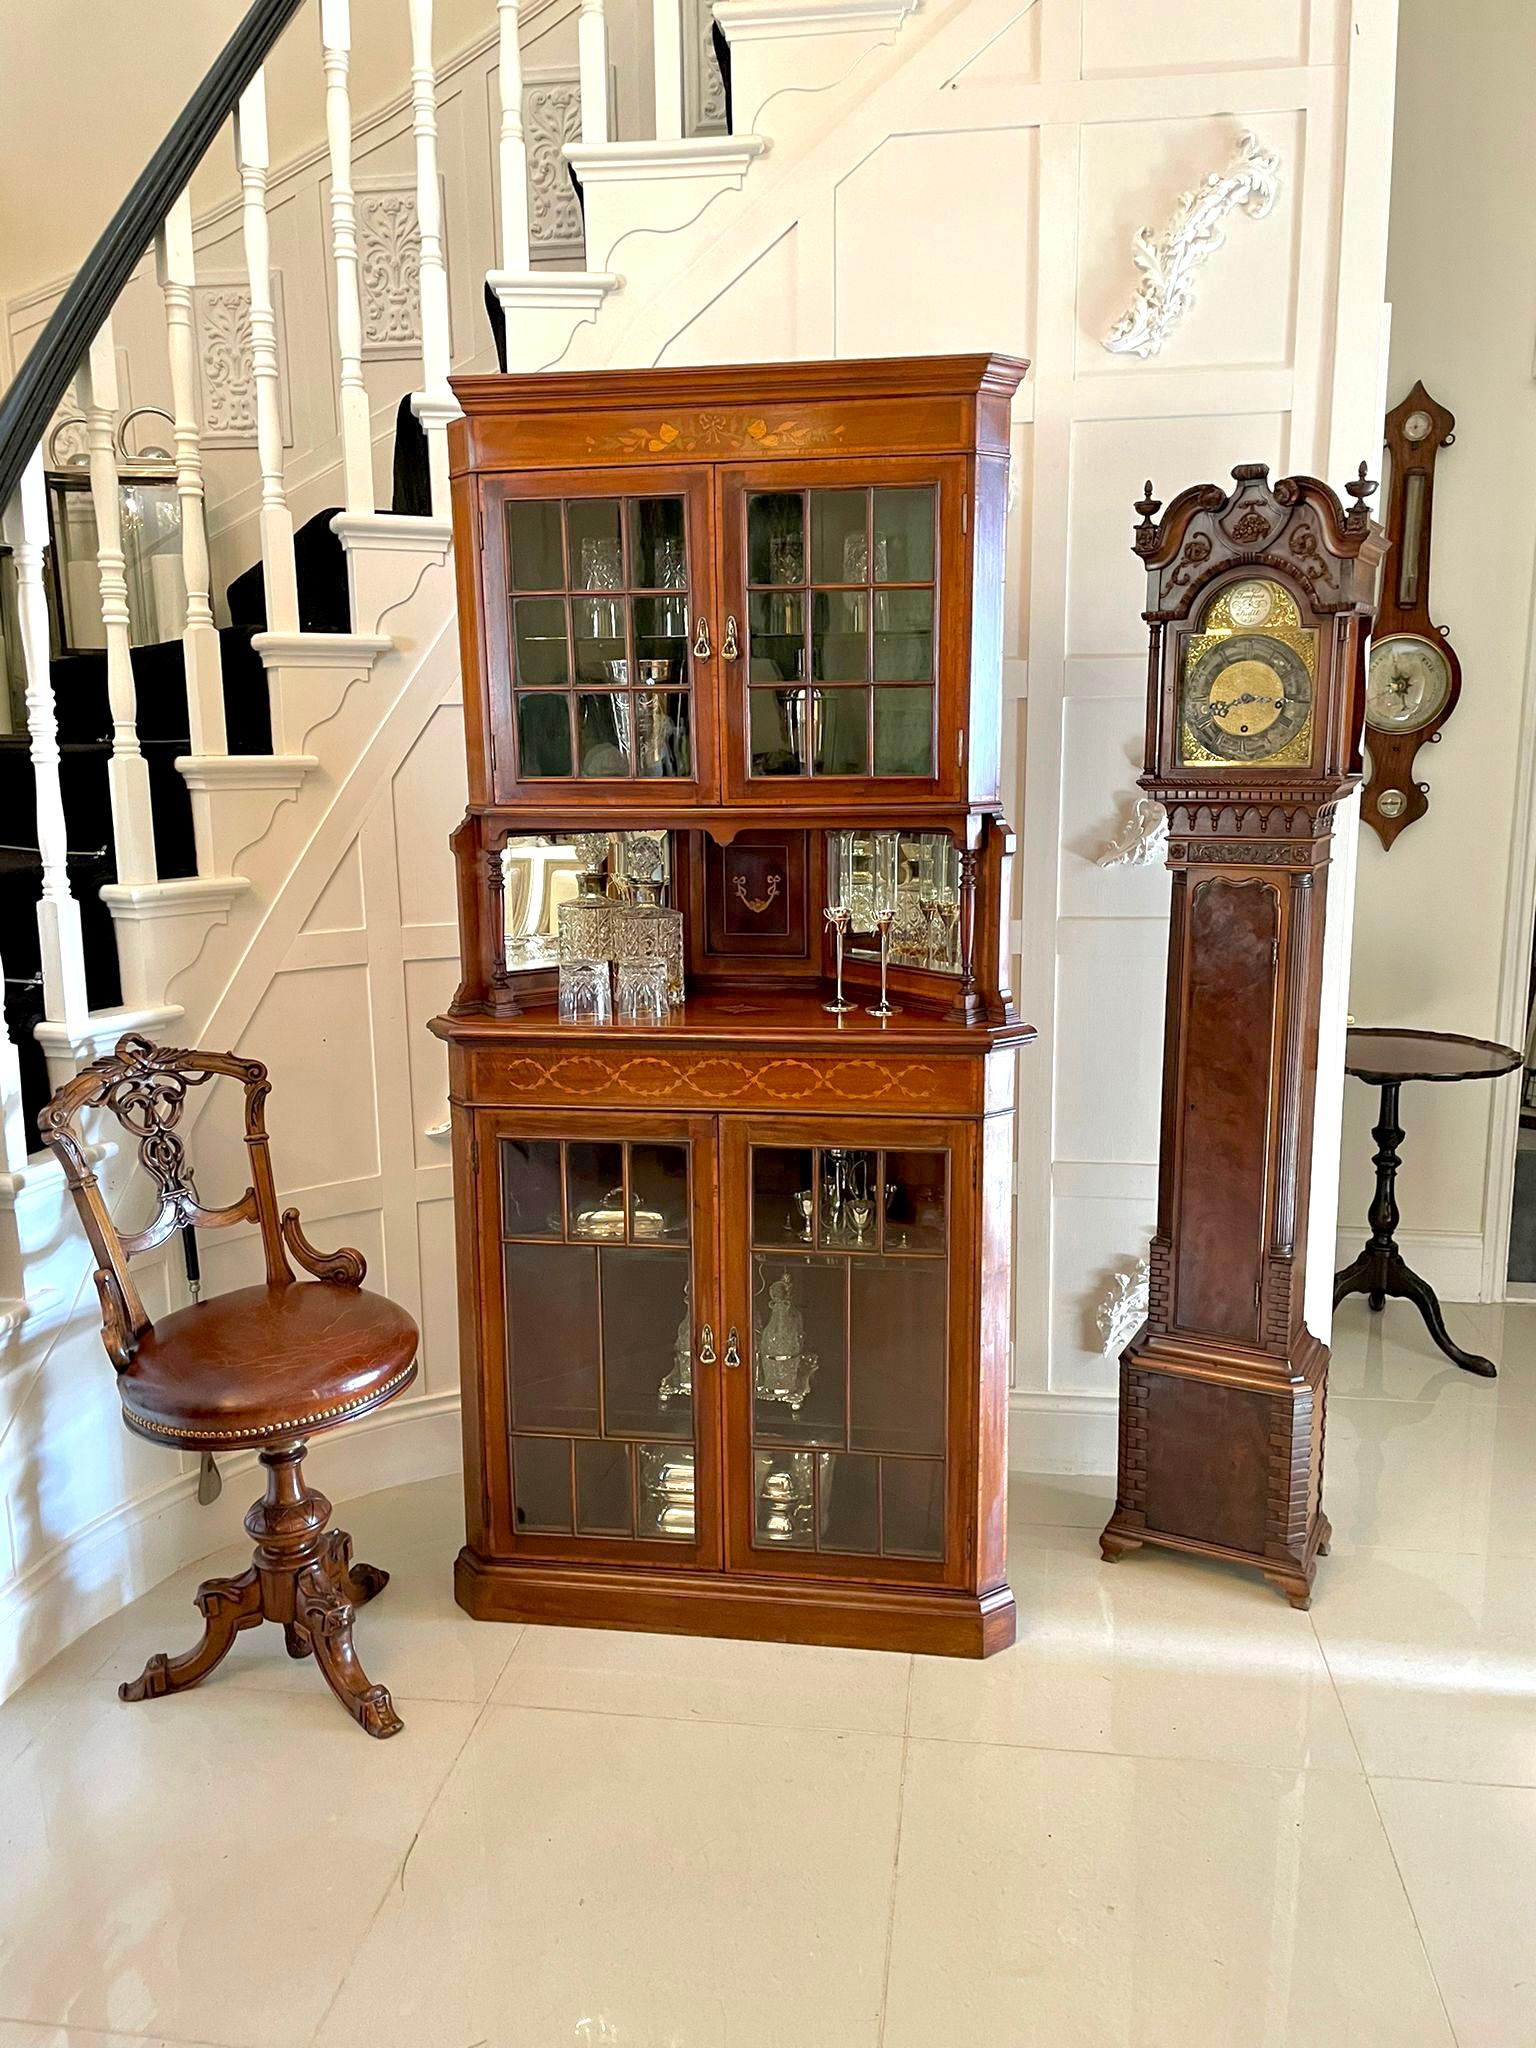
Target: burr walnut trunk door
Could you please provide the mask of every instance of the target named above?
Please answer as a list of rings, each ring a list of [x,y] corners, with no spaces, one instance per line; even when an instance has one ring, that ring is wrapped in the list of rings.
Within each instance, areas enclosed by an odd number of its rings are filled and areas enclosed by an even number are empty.
[[[974,1484],[967,1446],[975,1429],[975,1133],[958,1123],[725,1118],[721,1118],[724,1314],[739,1367],[724,1355],[727,1568],[744,1573],[941,1586],[964,1585],[970,1546],[963,1504]]]
[[[716,614],[713,600],[714,548],[708,469],[635,468],[492,476],[482,486],[482,582],[497,803],[535,795],[560,804],[652,799],[658,803],[710,802],[716,792]]]
[[[574,1113],[562,1116],[494,1112],[479,1119],[489,1486],[495,1552],[519,1558],[719,1568],[720,1558],[718,1370],[702,1331],[715,1323],[715,1139],[712,1119]]]
[[[725,732],[724,782],[727,796],[770,803],[869,794],[950,799],[961,794],[961,712],[969,690],[964,523],[968,516],[965,460],[951,457],[775,462],[719,471],[720,603],[726,627],[720,666]]]

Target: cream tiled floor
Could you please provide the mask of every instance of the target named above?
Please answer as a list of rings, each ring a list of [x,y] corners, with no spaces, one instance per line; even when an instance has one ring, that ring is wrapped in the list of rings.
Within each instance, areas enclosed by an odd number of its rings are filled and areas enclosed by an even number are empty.
[[[450,1600],[458,1489],[438,1481],[349,1504],[339,1517],[394,1580],[359,1625],[369,1671],[393,1688],[407,1731],[388,1745],[367,1742],[269,1629],[243,1636],[219,1674],[186,1699],[125,1707],[113,1690],[153,1650],[193,1639],[192,1586],[234,1553],[184,1573],[80,1642],[0,1713],[0,2048],[563,2048],[1532,2048],[1536,2034],[1536,1308],[1450,1310],[1454,1333],[1503,1360],[1497,1383],[1469,1380],[1438,1358],[1406,1307],[1375,1319],[1351,1301],[1336,1328],[1326,1497],[1336,1533],[1310,1615],[1297,1615],[1253,1577],[1146,1552],[1106,1568],[1093,1540],[1109,1504],[1107,1479],[1020,1478],[1010,1504],[1020,1643],[989,1663],[469,1623]]]

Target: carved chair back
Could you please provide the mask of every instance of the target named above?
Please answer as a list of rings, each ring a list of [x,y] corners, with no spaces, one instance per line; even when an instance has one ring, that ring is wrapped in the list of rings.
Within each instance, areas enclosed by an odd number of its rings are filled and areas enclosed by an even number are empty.
[[[159,1047],[135,1033],[120,1038],[113,1054],[100,1059],[65,1083],[38,1116],[41,1135],[59,1158],[96,1261],[95,1281],[102,1311],[104,1346],[116,1369],[123,1371],[152,1323],[128,1266],[131,1259],[162,1244],[175,1230],[185,1227],[219,1228],[252,1222],[260,1228],[268,1286],[287,1286],[296,1279],[286,1253],[290,1250],[303,1268],[320,1279],[347,1286],[360,1286],[366,1267],[356,1250],[319,1253],[302,1235],[296,1208],[279,1212],[263,1109],[270,1087],[265,1064],[228,1053]],[[238,1201],[220,1208],[205,1208],[196,1194],[192,1170],[178,1129],[190,1090],[204,1086],[219,1075],[239,1080],[244,1086],[244,1136],[252,1180]],[[83,1112],[106,1109],[137,1142],[140,1162],[160,1193],[156,1214],[146,1227],[133,1233],[119,1232],[108,1210],[76,1120]]]

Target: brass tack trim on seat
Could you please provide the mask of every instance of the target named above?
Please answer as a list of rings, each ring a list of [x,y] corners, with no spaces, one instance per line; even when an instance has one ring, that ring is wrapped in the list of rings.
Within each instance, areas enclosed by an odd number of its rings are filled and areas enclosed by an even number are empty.
[[[142,1415],[124,1403],[124,1411],[134,1424],[152,1432],[171,1438],[190,1437],[228,1440],[276,1438],[290,1431],[333,1419],[376,1404],[413,1377],[416,1369],[414,1362],[370,1393],[333,1407],[303,1415],[263,1429],[209,1429],[191,1425],[175,1428]]]

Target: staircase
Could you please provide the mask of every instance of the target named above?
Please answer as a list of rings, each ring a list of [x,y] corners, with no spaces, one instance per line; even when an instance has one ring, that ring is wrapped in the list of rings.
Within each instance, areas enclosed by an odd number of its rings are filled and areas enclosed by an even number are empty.
[[[274,272],[265,67],[296,0],[259,0],[66,294],[0,406],[0,501],[14,589],[17,728],[0,735],[0,949],[5,971],[4,1158],[0,1160],[0,1339],[8,1348],[3,1464],[13,1499],[61,1452],[48,1390],[64,1382],[84,1400],[73,1456],[105,1461],[102,1477],[72,1471],[67,1508],[13,1519],[13,1578],[0,1588],[0,1642],[8,1604],[25,1622],[0,1669],[0,1693],[94,1617],[105,1595],[39,1608],[38,1593],[97,1525],[174,1509],[173,1557],[220,1538],[188,1522],[193,1474],[126,1471],[95,1337],[94,1293],[51,1157],[36,1148],[36,1113],[53,1089],[129,1030],[218,1046],[242,1044],[287,947],[302,947],[346,839],[439,707],[457,703],[447,432],[457,410],[448,375],[495,358],[507,372],[613,358],[664,287],[724,233],[753,181],[806,149],[815,132],[806,103],[834,115],[903,27],[907,0],[722,0],[710,17],[694,0],[582,0],[574,16],[580,119],[557,172],[577,193],[586,254],[577,267],[545,259],[534,227],[549,169],[530,165],[519,0],[495,0],[497,265],[483,274],[483,330],[450,340],[450,248],[442,198],[432,0],[409,0],[418,350],[387,446],[377,447],[378,374],[367,358],[354,148],[349,0],[321,0],[320,24],[334,359],[282,354]],[[187,189],[200,155],[222,140],[235,154],[257,474],[251,560],[217,582],[211,564],[230,550],[211,478],[195,326],[199,236]],[[146,251],[152,246],[173,418],[186,616],[179,639],[134,644],[115,452],[123,370],[140,386]],[[74,422],[91,475],[103,648],[59,656],[49,600],[43,451],[61,417]],[[294,518],[285,425],[303,408],[299,376],[330,386],[343,499]],[[650,57],[649,134],[612,133],[617,87],[609,34]],[[130,1167],[104,1140],[97,1172],[114,1203]],[[164,1254],[156,1287],[168,1306],[186,1298],[179,1260]],[[748,132],[719,132],[721,105],[749,115]],[[425,1405],[449,1406],[446,1360]],[[281,1086],[283,1049],[261,1041]],[[388,510],[377,505],[378,469],[390,477]],[[688,103],[711,132],[686,133]],[[390,1277],[398,1299],[422,1291]]]

